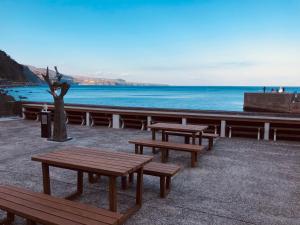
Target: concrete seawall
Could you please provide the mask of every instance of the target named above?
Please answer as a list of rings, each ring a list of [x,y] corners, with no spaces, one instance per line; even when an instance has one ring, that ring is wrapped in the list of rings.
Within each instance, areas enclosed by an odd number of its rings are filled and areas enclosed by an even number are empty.
[[[299,114],[300,112],[300,97],[298,94],[288,93],[245,93],[244,96],[244,110],[247,111],[256,111],[269,112],[290,113],[295,113]]]

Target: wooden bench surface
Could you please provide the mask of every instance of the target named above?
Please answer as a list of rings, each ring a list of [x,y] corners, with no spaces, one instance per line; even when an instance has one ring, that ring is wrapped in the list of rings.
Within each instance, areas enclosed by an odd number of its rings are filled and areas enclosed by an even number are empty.
[[[203,150],[204,150],[205,147],[200,145],[184,144],[169,142],[154,140],[142,139],[138,139],[140,140],[130,140],[129,143],[141,145],[149,147],[153,147],[169,149],[182,151],[195,152],[199,152]]]
[[[180,124],[166,123],[156,123],[148,126],[148,128],[159,130],[172,131],[186,132],[190,132],[194,133],[196,132],[200,132],[208,128],[208,126],[198,125],[184,125]]]
[[[144,171],[143,169],[144,174],[159,176],[174,176],[181,168],[180,166],[172,164],[167,164],[154,162],[150,162],[144,166]]]
[[[184,136],[188,136],[191,137],[191,134],[189,133],[181,132],[169,131],[164,132],[168,135]],[[211,137],[215,138],[220,136],[218,134],[210,133],[202,133],[202,137]]]
[[[300,128],[295,128],[281,127],[271,127],[272,131],[273,130],[281,131],[279,130],[286,131],[300,131]]]
[[[73,170],[78,170],[106,175],[111,176],[123,176],[136,170],[143,166],[154,158],[151,156],[139,155],[127,153],[110,151],[92,149],[88,148],[78,147],[69,147],[57,151],[39,155],[32,157],[32,160],[41,162],[53,166],[60,167]]]
[[[244,125],[246,126],[240,125],[228,125],[228,127],[234,128],[238,128],[253,129],[262,129],[265,127],[262,126],[258,126],[260,125],[256,126],[248,126]]]
[[[79,203],[47,195],[40,193],[36,193],[20,188],[9,186],[0,186],[0,207],[1,209],[20,216],[42,224],[53,225],[109,225],[118,224],[122,216],[122,214],[111,212],[107,210],[94,207]]]
[[[203,133],[202,136],[203,138],[207,138],[211,137],[212,138],[216,138],[220,136],[218,134],[210,133]]]

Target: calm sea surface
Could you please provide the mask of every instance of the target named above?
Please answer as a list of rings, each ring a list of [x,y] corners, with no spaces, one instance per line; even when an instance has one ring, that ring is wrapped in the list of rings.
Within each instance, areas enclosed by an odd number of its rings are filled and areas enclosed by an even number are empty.
[[[243,96],[244,92],[262,92],[262,87],[215,87],[211,86],[207,87],[203,86],[199,87],[162,86],[132,87],[110,86],[72,86],[65,98],[66,103],[92,104],[97,105],[127,106],[140,107],[170,108],[181,109],[193,109],[214,110],[243,111]],[[52,102],[52,96],[46,91],[48,86],[40,86],[36,87],[26,87],[10,88],[8,89],[10,94],[19,99],[19,96],[27,97],[29,101],[41,101]],[[285,89],[288,91],[293,92],[298,91],[299,93],[300,88],[292,87]],[[272,89],[268,87],[267,90]]]

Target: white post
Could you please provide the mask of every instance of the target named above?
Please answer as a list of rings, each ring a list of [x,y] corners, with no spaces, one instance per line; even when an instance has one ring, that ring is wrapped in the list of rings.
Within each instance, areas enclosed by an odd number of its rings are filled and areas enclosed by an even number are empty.
[[[118,129],[120,128],[120,115],[116,114],[113,114],[113,119],[112,117],[113,121],[113,128]]]
[[[26,112],[26,110],[23,106],[22,109],[22,119],[26,119],[25,110]]]
[[[88,112],[86,112],[86,126],[90,126],[90,113]]]
[[[182,125],[187,125],[187,119],[186,118],[182,118]]]
[[[264,140],[269,140],[270,130],[270,124],[271,123],[267,122],[265,123],[264,124]]]
[[[227,121],[223,120],[222,119],[221,124],[220,137],[225,137],[226,135],[226,122]]]
[[[151,126],[152,117],[151,116],[147,116],[147,128],[150,124]],[[152,129],[148,128],[146,129],[149,131]]]

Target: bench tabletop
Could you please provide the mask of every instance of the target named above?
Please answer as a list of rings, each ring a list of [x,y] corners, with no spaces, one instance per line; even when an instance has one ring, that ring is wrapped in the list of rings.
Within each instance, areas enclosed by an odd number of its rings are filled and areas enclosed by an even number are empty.
[[[92,172],[104,175],[111,176],[123,176],[133,172],[142,167],[153,159],[153,156],[138,155],[129,153],[119,152],[113,152],[105,150],[95,149],[80,147],[68,147],[57,151],[44,154],[37,155],[32,157],[32,160],[44,163],[53,166],[74,170],[79,170],[87,172]]]
[[[202,125],[189,125],[166,123],[154,123],[156,124],[148,125],[148,128],[160,130],[170,131],[193,132],[201,132],[206,129],[208,128],[208,126]]]

